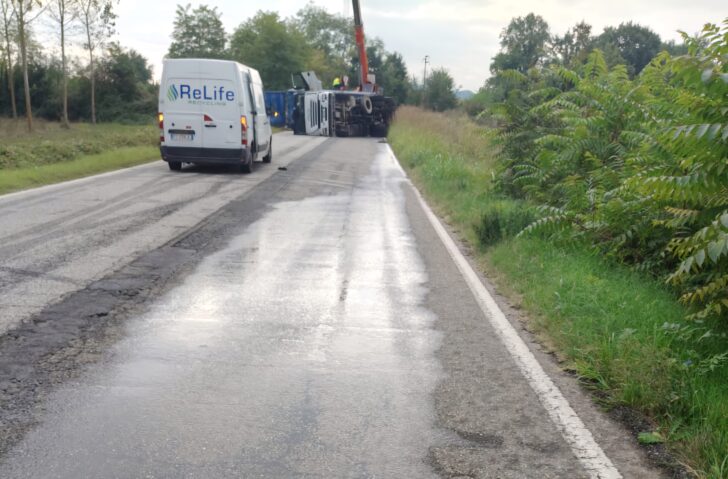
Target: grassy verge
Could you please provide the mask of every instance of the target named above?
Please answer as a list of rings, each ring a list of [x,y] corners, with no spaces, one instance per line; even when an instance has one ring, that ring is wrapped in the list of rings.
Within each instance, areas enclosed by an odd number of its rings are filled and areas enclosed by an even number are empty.
[[[91,125],[87,124],[74,124],[68,129],[62,127],[57,123],[36,121],[34,132],[29,133],[25,130],[23,122],[7,120],[0,120],[0,170],[25,168],[64,162],[74,160],[83,156],[98,154],[117,149],[145,146],[151,147],[158,145],[158,131],[154,125],[136,126],[132,125],[106,124]]]
[[[82,156],[73,160],[30,167],[0,170],[0,194],[59,182],[132,166],[150,161],[159,158],[159,151],[157,147],[145,146],[118,148],[117,149],[98,154]]]
[[[74,124],[69,128],[63,128],[60,124],[37,120],[32,133],[27,132],[24,122],[0,118],[0,194],[27,188],[68,180],[143,163],[159,156],[157,128],[153,125]]]
[[[663,284],[594,255],[587,245],[557,245],[543,237],[515,238],[515,234],[534,218],[533,206],[499,196],[492,187],[494,160],[491,133],[456,115],[446,117],[409,108],[401,108],[388,138],[403,165],[436,209],[474,246],[482,262],[502,289],[523,305],[531,318],[531,327],[564,359],[564,367],[572,370],[597,392],[597,399],[607,408],[628,407],[641,413],[650,420],[643,433],[659,433],[643,439],[665,440],[680,460],[698,476],[715,478],[728,477],[728,366],[715,358],[726,349],[725,327],[706,323],[687,323],[684,319],[685,311]]]

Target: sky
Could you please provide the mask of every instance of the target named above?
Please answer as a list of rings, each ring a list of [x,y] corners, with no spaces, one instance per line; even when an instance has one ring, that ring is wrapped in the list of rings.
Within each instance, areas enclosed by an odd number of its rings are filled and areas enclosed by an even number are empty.
[[[422,79],[425,55],[430,57],[428,68],[445,68],[454,77],[456,87],[477,91],[488,77],[490,60],[499,50],[499,35],[512,18],[533,12],[547,20],[552,32],[560,35],[577,23],[583,20],[592,25],[594,34],[601,33],[606,26],[617,26],[622,22],[632,21],[651,28],[665,40],[679,39],[678,29],[691,34],[700,31],[706,22],[719,23],[728,17],[728,0],[723,0],[598,0],[360,0],[366,37],[380,37],[388,51],[397,51],[403,55],[410,74]],[[123,46],[135,49],[149,59],[157,79],[161,74],[162,60],[170,44],[176,5],[190,3],[194,7],[201,4],[217,7],[228,34],[260,10],[278,12],[283,18],[293,16],[309,0],[209,0],[200,2],[180,0],[121,0],[117,8],[118,16],[116,38]],[[351,0],[315,0],[311,2],[332,13],[351,16]]]

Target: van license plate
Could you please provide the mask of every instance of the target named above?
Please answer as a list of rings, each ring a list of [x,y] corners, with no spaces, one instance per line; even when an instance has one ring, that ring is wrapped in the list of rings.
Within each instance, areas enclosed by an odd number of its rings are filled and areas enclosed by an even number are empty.
[[[170,133],[170,139],[174,141],[193,141],[194,139],[194,133]]]

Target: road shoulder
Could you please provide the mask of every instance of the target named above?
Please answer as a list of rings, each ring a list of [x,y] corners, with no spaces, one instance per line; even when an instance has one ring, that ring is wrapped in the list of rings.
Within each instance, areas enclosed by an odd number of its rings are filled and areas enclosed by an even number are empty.
[[[474,439],[474,448],[463,451],[433,451],[433,458],[439,468],[449,474],[469,475],[474,471],[485,472],[487,463],[491,473],[493,464],[498,464],[502,455],[496,452],[508,441],[518,445],[527,457],[533,452],[533,464],[538,464],[541,477],[573,477],[568,470],[559,469],[563,464],[547,464],[538,456],[546,450],[550,455],[569,446],[564,442],[539,431],[538,418],[533,417],[533,411],[519,410],[515,418],[502,417],[508,404],[520,400],[519,396],[534,396],[526,403],[545,417],[546,412],[525,382],[513,393],[502,396],[498,391],[501,385],[513,384],[520,373],[504,374],[507,369],[515,369],[512,361],[502,359],[507,353],[492,354],[493,350],[505,349],[495,338],[495,333],[482,311],[464,306],[474,302],[472,294],[452,262],[449,257],[421,207],[413,185],[409,182],[405,186],[408,214],[429,271],[439,272],[431,280],[428,305],[438,316],[438,328],[445,332],[446,339],[438,354],[449,377],[438,388],[436,399],[438,416],[443,426],[462,432]],[[598,408],[574,377],[562,371],[552,355],[546,353],[524,328],[518,311],[511,307],[503,296],[498,295],[489,280],[480,272],[479,277],[538,361],[623,477],[664,477],[662,471],[653,468],[629,432]],[[525,473],[526,464],[502,462],[502,474]],[[478,270],[466,246],[449,231],[473,269]],[[453,310],[451,304],[458,304],[461,311]],[[469,376],[473,376],[473,381],[464,381]],[[519,429],[512,428],[512,424],[519,424]],[[554,468],[551,474],[548,467]]]

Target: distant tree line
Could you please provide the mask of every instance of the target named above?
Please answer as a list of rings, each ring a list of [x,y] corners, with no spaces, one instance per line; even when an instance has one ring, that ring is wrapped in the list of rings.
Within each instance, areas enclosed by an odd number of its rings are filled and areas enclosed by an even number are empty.
[[[158,86],[153,83],[152,71],[147,59],[137,52],[112,41],[116,16],[114,9],[120,0],[0,0],[0,116],[25,117],[31,130],[33,115],[67,124],[72,121],[110,121],[131,122],[148,121],[156,110]],[[241,24],[230,34],[225,31],[219,10],[207,5],[177,7],[172,38],[167,57],[172,58],[215,58],[235,60],[259,69],[267,89],[286,89],[293,86],[293,74],[313,69],[328,87],[335,77],[349,76],[351,87],[359,83],[359,57],[355,47],[353,20],[330,13],[310,3],[291,18],[281,18],[277,13],[261,11]],[[381,39],[370,37],[366,43],[370,69],[387,95],[394,97],[398,103],[422,103],[438,111],[455,105],[452,77],[443,69],[433,71],[424,85],[409,75],[401,53],[387,51]],[[40,25],[52,25],[53,40],[39,39]],[[72,46],[84,48],[85,55],[80,57],[67,55]]]
[[[534,68],[539,69],[555,65],[570,69],[576,69],[587,63],[590,54],[595,50],[600,50],[608,67],[612,68],[618,65],[624,65],[630,78],[634,78],[663,50],[674,56],[688,53],[686,43],[677,44],[673,41],[664,42],[657,33],[644,26],[631,22],[622,23],[616,27],[606,27],[600,35],[594,35],[592,26],[583,21],[576,24],[562,35],[552,34],[548,23],[540,16],[531,13],[523,17],[514,18],[500,34],[500,51],[491,61],[490,68],[491,75],[476,95],[464,104],[469,113],[478,114],[489,106],[503,101],[508,97],[510,81],[504,76],[504,72],[514,71],[525,74]]]
[[[151,106],[155,95],[151,81],[151,72],[146,60],[138,54],[108,41],[114,32],[116,0],[0,0],[0,103],[0,114],[16,118],[22,115],[26,120],[28,129],[32,131],[34,114],[47,119],[60,120],[67,125],[73,120],[97,121],[97,108],[101,120],[134,120]],[[41,25],[51,25],[54,40],[41,42],[37,33]],[[68,52],[70,46],[81,46],[86,53],[80,57],[69,57]]]
[[[172,42],[167,56],[171,58],[211,58],[230,59],[246,64],[259,70],[266,88],[272,90],[290,89],[294,84],[293,75],[303,71],[314,70],[326,87],[331,86],[335,77],[349,76],[351,86],[356,85],[360,76],[358,52],[355,46],[353,20],[342,16],[329,13],[321,7],[309,4],[292,17],[284,20],[275,12],[259,11],[256,15],[242,23],[229,35],[225,31],[219,10],[203,4],[193,9],[190,5],[177,7]],[[381,38],[367,38],[367,52],[371,73],[375,73],[377,83],[383,86],[386,94],[395,98],[398,103],[405,103],[413,96],[412,91],[418,87],[408,76],[407,68],[400,53],[387,51]]]

